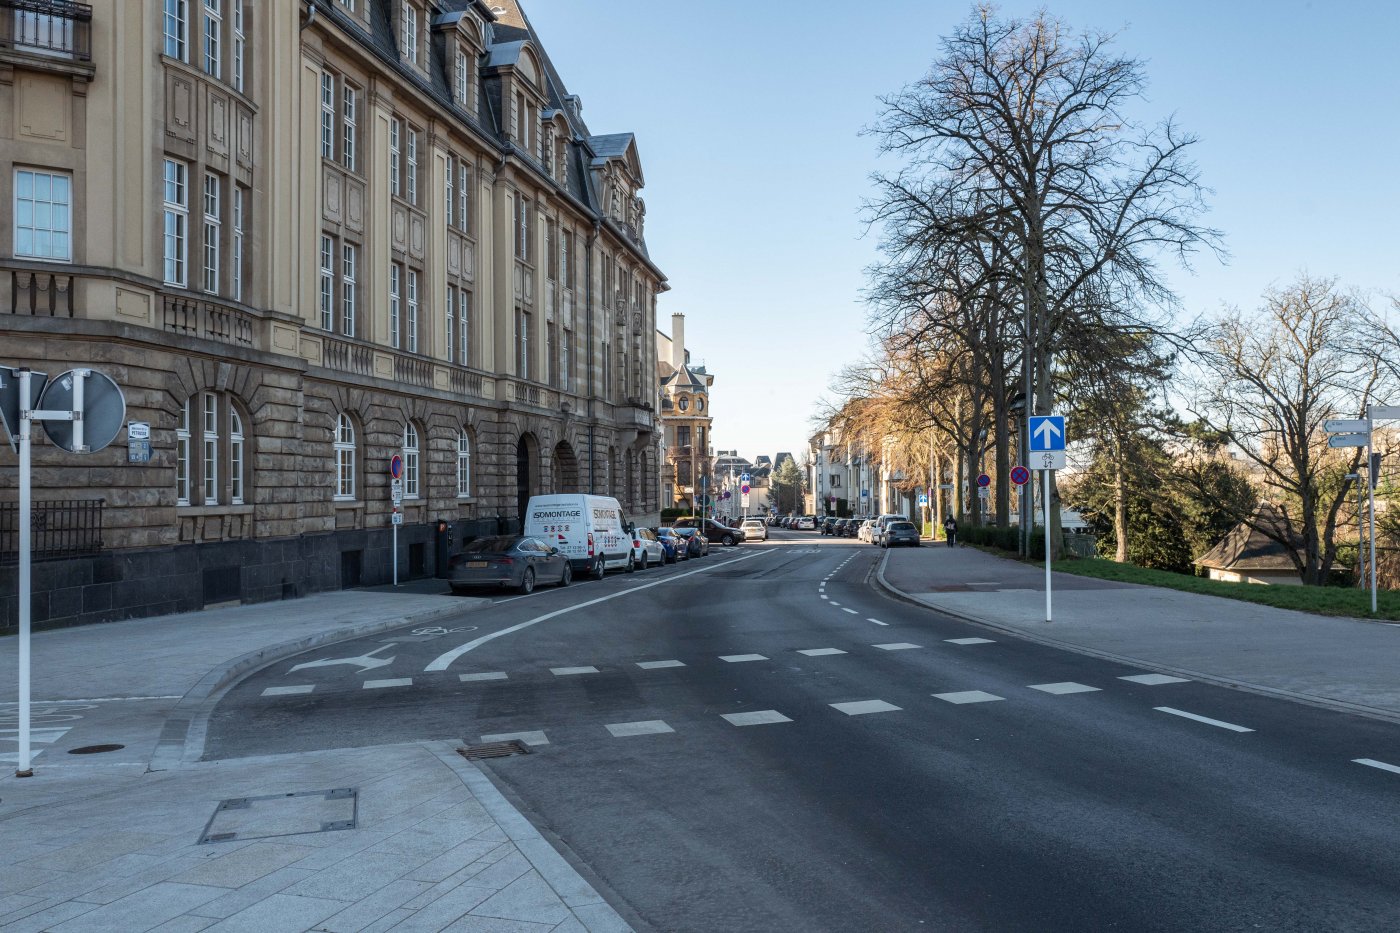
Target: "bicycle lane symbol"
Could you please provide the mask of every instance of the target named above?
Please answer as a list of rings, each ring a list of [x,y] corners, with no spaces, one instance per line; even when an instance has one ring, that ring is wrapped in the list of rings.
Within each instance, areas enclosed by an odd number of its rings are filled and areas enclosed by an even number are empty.
[[[31,707],[30,728],[31,746],[48,746],[56,742],[72,728],[75,723],[83,718],[77,711],[96,709],[91,705],[55,704],[51,705],[37,704]],[[17,703],[0,706],[0,762],[18,764],[19,718]],[[43,751],[43,747],[31,747],[31,757],[36,757]]]

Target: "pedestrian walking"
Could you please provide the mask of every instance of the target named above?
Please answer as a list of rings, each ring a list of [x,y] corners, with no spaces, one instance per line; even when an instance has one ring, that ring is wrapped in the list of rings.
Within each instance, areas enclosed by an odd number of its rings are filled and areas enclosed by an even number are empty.
[[[952,548],[956,547],[957,527],[957,523],[953,516],[949,515],[944,521],[943,526],[948,547]]]

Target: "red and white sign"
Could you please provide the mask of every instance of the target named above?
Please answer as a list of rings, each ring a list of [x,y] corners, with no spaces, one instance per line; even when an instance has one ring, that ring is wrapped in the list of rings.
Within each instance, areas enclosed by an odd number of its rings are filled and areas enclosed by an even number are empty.
[[[1031,476],[1030,471],[1026,467],[1018,465],[1013,468],[1010,472],[1010,477],[1011,482],[1018,486],[1022,486],[1028,482]]]

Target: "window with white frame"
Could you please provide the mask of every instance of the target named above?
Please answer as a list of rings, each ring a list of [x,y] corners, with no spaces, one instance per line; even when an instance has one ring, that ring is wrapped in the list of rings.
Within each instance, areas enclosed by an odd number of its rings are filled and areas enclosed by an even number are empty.
[[[182,61],[188,61],[188,0],[163,0],[163,51],[166,56]]]
[[[247,499],[247,435],[244,416],[228,392],[195,392],[184,402],[176,429],[176,504],[180,506],[200,505],[209,506],[222,504],[243,505]]]
[[[463,107],[468,105],[470,89],[469,77],[470,73],[468,56],[461,47],[456,47],[455,52],[454,83],[454,98],[457,104]]]
[[[455,191],[456,157],[450,154],[447,156],[445,212],[446,225],[450,228],[455,225]]]
[[[570,258],[573,236],[571,232],[566,230],[562,234],[560,240],[560,284],[562,289],[573,289],[572,269],[570,263]]]
[[[219,500],[218,474],[219,458],[219,444],[218,397],[210,393],[202,396],[203,401],[201,427],[202,453],[201,469],[203,481],[203,501],[206,505],[217,504]]]
[[[409,127],[407,130],[406,149],[406,199],[413,205],[418,205],[418,174],[419,170],[418,151],[418,143],[419,135],[416,129]]]
[[[232,82],[234,89],[241,93],[245,91],[245,64],[246,42],[243,17],[244,9],[244,0],[230,0],[232,11],[233,35],[233,69]]]
[[[357,247],[352,244],[342,244],[341,255],[341,333],[346,336],[354,336],[356,332],[357,302]]]
[[[190,468],[191,438],[190,428],[191,414],[190,410],[193,396],[183,404],[181,411],[181,419],[176,429],[176,487],[177,505],[189,505],[191,501],[191,472]]]
[[[573,335],[571,330],[563,329],[560,347],[560,387],[566,392],[571,391],[572,377],[572,351]]]
[[[401,196],[401,146],[402,124],[398,117],[392,117],[389,124],[389,157],[390,191],[393,196]]]
[[[188,216],[188,166],[176,160],[165,159],[163,165],[163,251],[164,283],[184,288],[187,284]]]
[[[471,229],[470,216],[471,192],[471,168],[466,159],[462,159],[458,165],[457,212],[457,221],[458,229],[465,233],[469,233]]]
[[[342,137],[341,146],[341,164],[350,171],[357,171],[358,90],[342,79],[341,104]]]
[[[470,343],[472,294],[466,288],[458,289],[458,359],[463,366],[471,366]]]
[[[230,406],[229,413],[229,477],[230,503],[234,505],[243,505],[244,497],[243,469],[244,463],[244,435],[242,418],[236,409]]]
[[[332,237],[323,234],[320,239],[319,302],[321,329],[331,332],[334,328],[334,309],[335,305],[334,286],[334,242]]]
[[[219,176],[207,172],[204,180],[203,203],[203,240],[204,252],[203,275],[203,290],[214,295],[219,292],[221,220],[221,186]]]
[[[357,13],[357,0],[339,0],[340,5],[350,13]]]
[[[389,281],[389,318],[390,340],[392,348],[399,348],[401,342],[400,333],[401,319],[402,267],[397,263],[391,263]]]
[[[418,12],[414,4],[406,0],[401,0],[400,7],[400,49],[404,58],[414,64],[418,64]]]
[[[412,421],[405,423],[403,438],[402,454],[404,470],[403,483],[404,499],[418,499],[420,494],[420,444],[419,433]]]
[[[356,496],[356,475],[357,455],[355,426],[347,413],[338,413],[337,422],[333,446],[336,468],[336,481],[334,499],[342,501],[354,500]]]
[[[329,71],[322,71],[320,81],[320,149],[322,158],[333,159],[335,155],[334,142],[335,102],[334,77]]]
[[[468,498],[472,495],[471,486],[471,464],[472,442],[469,432],[464,429],[459,432],[457,448],[457,497],[462,498]]]
[[[14,255],[18,257],[65,262],[72,260],[71,203],[71,178],[68,174],[31,169],[15,169],[14,197]]]
[[[217,78],[222,77],[222,41],[223,15],[222,0],[203,0],[204,5],[203,24],[204,28],[202,68],[205,73]]]
[[[530,233],[530,201],[522,194],[517,192],[514,199],[515,215],[515,257],[521,261],[528,262],[530,255],[529,243]]]
[[[245,219],[245,189],[235,184],[232,190],[233,199],[232,212],[233,235],[231,265],[231,295],[234,300],[243,301],[243,275]]]
[[[450,284],[446,287],[445,318],[446,350],[446,358],[449,363],[456,362],[456,315],[455,311],[456,299],[456,288]]]
[[[531,320],[531,314],[521,309],[517,308],[515,317],[516,321],[516,374],[523,379],[529,379],[531,374],[530,342]]]
[[[406,324],[405,347],[411,353],[418,352],[419,275],[415,269],[407,269],[406,306]]]

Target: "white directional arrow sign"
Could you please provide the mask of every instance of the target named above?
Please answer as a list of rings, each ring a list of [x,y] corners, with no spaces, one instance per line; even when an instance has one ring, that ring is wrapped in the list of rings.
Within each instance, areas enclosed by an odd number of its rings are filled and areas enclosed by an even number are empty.
[[[1366,433],[1370,431],[1371,426],[1369,421],[1365,419],[1331,419],[1324,422],[1325,431],[1330,434],[1351,433]]]
[[[1028,433],[1031,451],[1055,451],[1064,450],[1066,445],[1064,416],[1049,415],[1047,416],[1030,416],[1028,424]]]
[[[1369,443],[1370,435],[1362,433],[1353,433],[1351,434],[1333,435],[1328,438],[1328,443],[1330,448],[1364,447]]]
[[[1368,413],[1371,419],[1376,420],[1389,420],[1400,419],[1400,406],[1378,405],[1373,405],[1368,407]]]

